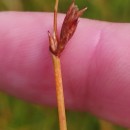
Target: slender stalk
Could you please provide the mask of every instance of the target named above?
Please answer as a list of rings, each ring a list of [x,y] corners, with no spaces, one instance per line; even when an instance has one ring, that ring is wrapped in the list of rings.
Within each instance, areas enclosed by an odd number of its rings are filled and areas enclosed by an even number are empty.
[[[108,122],[103,120],[99,120],[100,125],[100,129],[103,130],[113,130],[113,125],[112,124]]]
[[[54,69],[55,80],[56,84],[56,88],[57,102],[58,106],[59,120],[60,130],[67,130],[66,119],[65,111],[64,98],[63,90],[62,79],[61,68],[60,59],[59,57],[52,54],[53,63]]]
[[[54,26],[53,24],[54,28],[54,34],[57,39],[57,16],[58,8],[59,0],[56,0],[54,10]]]
[[[54,68],[54,72],[56,85],[56,92],[57,100],[58,108],[59,120],[59,124],[60,130],[67,130],[66,119],[65,111],[64,98],[63,89],[62,78],[61,69],[60,58],[57,56],[53,54],[52,55],[53,64]],[[57,27],[57,18],[58,6],[59,0],[56,0],[55,4],[54,13],[54,23],[53,27],[54,26],[53,36],[55,43],[54,41],[54,46],[56,47],[58,43]]]

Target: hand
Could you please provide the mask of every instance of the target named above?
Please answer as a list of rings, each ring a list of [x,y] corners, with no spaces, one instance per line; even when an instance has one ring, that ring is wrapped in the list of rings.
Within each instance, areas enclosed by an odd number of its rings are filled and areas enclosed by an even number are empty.
[[[61,57],[62,64],[63,80],[65,96],[65,101],[67,109],[72,109],[91,112],[97,116],[130,128],[130,34],[130,24],[124,24],[103,22],[85,19],[81,19],[75,34],[68,44]],[[49,45],[47,31],[52,30],[53,20],[53,15],[46,13],[24,13],[4,12],[0,14],[0,90],[9,94],[25,100],[40,104],[54,106],[56,105],[55,86],[51,56],[48,47]],[[64,15],[58,15],[58,25],[59,31],[63,20]]]

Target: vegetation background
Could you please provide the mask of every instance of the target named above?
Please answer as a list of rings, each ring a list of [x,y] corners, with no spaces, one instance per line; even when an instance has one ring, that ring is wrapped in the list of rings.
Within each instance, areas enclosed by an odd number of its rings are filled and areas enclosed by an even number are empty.
[[[7,95],[3,93],[0,93],[0,130],[58,130],[58,122],[57,109],[53,108],[48,108],[41,106],[39,106],[22,101],[13,97]],[[119,22],[130,22],[130,0],[76,0],[76,2],[81,8],[87,6],[88,8],[87,12],[85,13],[83,17],[94,19],[110,21]],[[126,130],[126,128],[123,128],[107,122],[99,119],[87,113],[86,113],[67,111],[68,130]],[[48,12],[53,11],[55,0],[4,0],[0,0],[0,11],[46,11]],[[71,0],[60,0],[59,11],[65,13],[68,7],[71,2]]]

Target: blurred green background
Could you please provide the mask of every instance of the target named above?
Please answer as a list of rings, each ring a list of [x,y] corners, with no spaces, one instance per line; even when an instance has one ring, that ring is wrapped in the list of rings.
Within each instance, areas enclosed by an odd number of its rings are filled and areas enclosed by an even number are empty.
[[[48,108],[28,103],[2,93],[0,93],[0,130],[58,130],[58,119],[57,110],[54,108]],[[76,0],[76,2],[80,8],[86,7],[87,5],[88,9],[86,12],[83,17],[85,17],[93,19],[103,20],[117,22],[130,22],[130,0]],[[93,116],[87,113],[77,112],[67,111],[68,130],[125,130],[125,128],[120,127],[110,123],[100,120]],[[45,11],[49,12],[54,10],[53,9],[55,1],[53,0],[0,0],[0,11]],[[59,12],[65,13],[68,7],[71,2],[71,0],[60,0],[59,8]]]

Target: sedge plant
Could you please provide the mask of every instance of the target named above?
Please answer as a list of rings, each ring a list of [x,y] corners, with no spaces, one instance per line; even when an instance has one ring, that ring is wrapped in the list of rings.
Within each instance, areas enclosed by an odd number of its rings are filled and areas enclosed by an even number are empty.
[[[62,78],[61,67],[60,58],[61,54],[64,49],[66,45],[73,35],[77,27],[78,23],[78,19],[83,13],[87,8],[85,8],[81,10],[78,9],[77,5],[75,5],[75,1],[73,0],[73,1],[68,10],[64,19],[61,30],[60,35],[61,36],[58,36],[57,29],[57,18],[58,6],[59,0],[56,0],[55,2],[54,15],[54,19],[53,30],[52,35],[49,31],[48,33],[49,39],[49,47],[52,58],[54,70],[55,79],[56,87],[56,92],[58,108],[59,120],[59,124],[60,130],[67,130],[66,116],[65,111],[64,98],[63,87]]]

